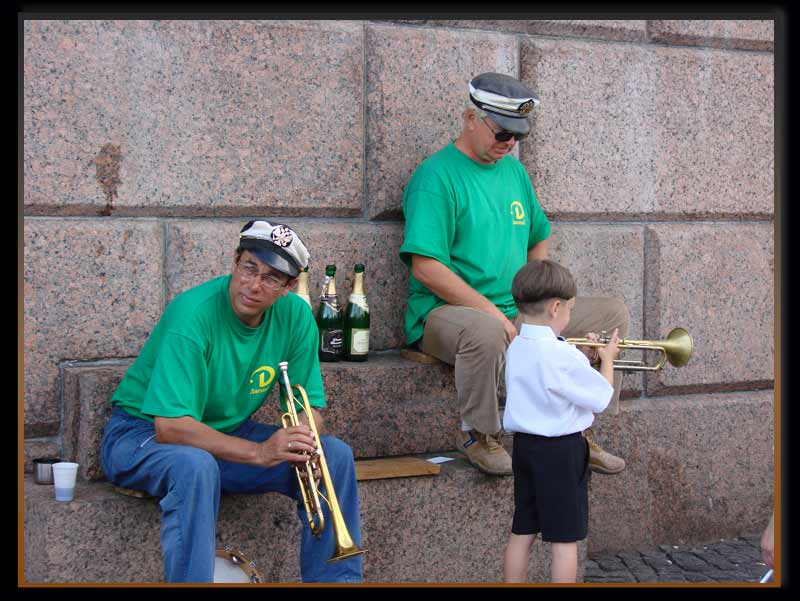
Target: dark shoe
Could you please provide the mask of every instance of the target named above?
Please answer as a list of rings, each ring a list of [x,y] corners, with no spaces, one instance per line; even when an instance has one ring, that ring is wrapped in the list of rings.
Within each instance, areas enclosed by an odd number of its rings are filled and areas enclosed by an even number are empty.
[[[593,434],[591,429],[586,429],[583,433],[589,445],[590,453],[589,463],[592,471],[600,474],[613,475],[617,474],[624,470],[626,464],[624,460],[602,449],[593,439]]]
[[[483,472],[494,475],[509,475],[513,474],[511,458],[500,443],[497,437],[483,434],[474,430],[469,432],[459,430],[455,438],[457,450],[464,454],[470,462]]]

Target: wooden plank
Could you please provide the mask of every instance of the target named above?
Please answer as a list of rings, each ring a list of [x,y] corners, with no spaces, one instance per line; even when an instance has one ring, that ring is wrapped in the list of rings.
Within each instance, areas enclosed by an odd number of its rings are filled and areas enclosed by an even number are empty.
[[[406,347],[400,350],[400,356],[404,359],[419,363],[432,364],[441,362],[438,359],[421,351]]]
[[[391,457],[377,459],[359,460],[355,461],[357,481],[386,478],[405,477],[435,475],[440,473],[440,466],[425,460],[413,457]]]

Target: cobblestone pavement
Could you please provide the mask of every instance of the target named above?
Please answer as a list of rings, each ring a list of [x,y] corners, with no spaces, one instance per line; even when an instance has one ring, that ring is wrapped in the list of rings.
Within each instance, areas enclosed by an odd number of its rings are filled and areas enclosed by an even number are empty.
[[[768,570],[761,558],[760,543],[760,534],[714,541],[704,544],[687,546],[663,544],[655,548],[644,548],[616,553],[609,553],[593,557],[585,562],[584,583],[731,583],[735,582],[758,583]]]

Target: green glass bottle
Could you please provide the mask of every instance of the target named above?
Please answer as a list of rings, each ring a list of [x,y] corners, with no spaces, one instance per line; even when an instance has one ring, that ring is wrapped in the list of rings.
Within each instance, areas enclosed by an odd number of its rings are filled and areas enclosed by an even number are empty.
[[[330,264],[326,265],[325,278],[316,317],[316,321],[319,331],[320,338],[319,349],[319,361],[329,362],[341,360],[343,353],[343,315],[336,289],[335,279],[336,265]]]
[[[370,313],[364,289],[364,265],[359,263],[354,266],[354,281],[352,291],[349,297],[344,316],[344,358],[349,361],[366,361],[368,357],[370,329]]]

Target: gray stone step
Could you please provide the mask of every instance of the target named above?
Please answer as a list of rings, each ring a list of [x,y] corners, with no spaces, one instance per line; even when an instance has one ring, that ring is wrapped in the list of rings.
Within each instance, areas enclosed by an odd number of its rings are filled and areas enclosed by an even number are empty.
[[[321,368],[328,406],[325,411],[326,431],[350,443],[356,457],[384,457],[452,450],[452,439],[459,422],[452,368],[442,363],[424,364],[402,359],[398,350],[371,353],[369,360],[362,363],[342,362],[321,364]],[[132,361],[112,361],[84,362],[66,365],[63,370],[64,396],[63,457],[78,460],[82,477],[94,479],[103,477],[98,454],[103,429],[110,411],[109,400]],[[276,392],[254,415],[255,419],[269,423],[279,423],[280,416]]]
[[[359,481],[365,582],[428,582],[432,583],[502,582],[502,562],[513,513],[513,478],[485,476],[452,453],[447,455],[457,459],[442,464],[439,475]],[[36,485],[29,474],[25,479],[24,582],[81,582],[114,583],[163,581],[160,545],[160,510],[156,498],[143,499],[120,495],[108,482],[80,480],[72,503],[55,502],[52,486]],[[299,582],[298,558],[300,523],[293,501],[278,494],[258,495],[222,495],[217,533],[219,544],[230,544],[256,563],[259,570],[268,582]],[[549,550],[539,542],[535,544],[529,576],[532,581],[546,581],[549,573]],[[580,560],[585,559],[586,541],[579,543]]]
[[[702,393],[623,400],[619,416],[599,415],[595,425],[595,438],[601,446],[626,460],[627,468],[616,476],[595,475],[592,481],[588,553],[613,552],[667,540],[688,543],[738,535],[743,529],[758,530],[771,511],[774,476],[774,395],[772,389],[711,394]],[[421,364],[402,359],[397,352],[377,353],[364,364],[327,364],[322,368],[329,399],[328,429],[352,445],[357,458],[452,451],[451,437],[458,419],[451,369],[443,364]],[[63,458],[78,459],[83,480],[103,477],[96,458],[109,397],[130,362],[97,362],[69,365],[64,368],[64,409]]]

